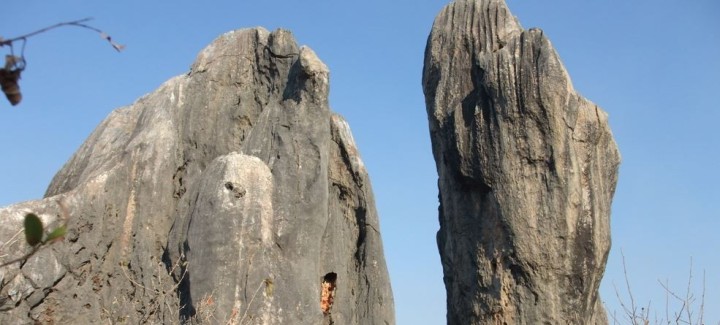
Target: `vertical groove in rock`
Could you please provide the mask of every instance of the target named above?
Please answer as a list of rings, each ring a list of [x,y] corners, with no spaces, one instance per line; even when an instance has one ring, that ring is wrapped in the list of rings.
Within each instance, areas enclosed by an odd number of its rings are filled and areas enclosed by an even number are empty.
[[[434,156],[439,177],[440,229],[437,236],[447,292],[448,324],[607,324],[597,290],[601,280],[610,246],[609,217],[620,157],[608,125],[606,114],[574,91],[568,76],[549,40],[539,29],[523,30],[502,0],[457,0],[444,8],[435,21],[426,47],[423,84]]]

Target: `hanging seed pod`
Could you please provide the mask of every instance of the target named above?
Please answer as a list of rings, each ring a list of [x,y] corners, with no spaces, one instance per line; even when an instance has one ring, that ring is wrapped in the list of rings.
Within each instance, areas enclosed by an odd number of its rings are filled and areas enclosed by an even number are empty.
[[[9,101],[13,106],[17,105],[21,101],[22,97],[19,87],[18,83],[17,83],[20,78],[20,70],[11,70],[0,68],[0,85],[3,92]]]

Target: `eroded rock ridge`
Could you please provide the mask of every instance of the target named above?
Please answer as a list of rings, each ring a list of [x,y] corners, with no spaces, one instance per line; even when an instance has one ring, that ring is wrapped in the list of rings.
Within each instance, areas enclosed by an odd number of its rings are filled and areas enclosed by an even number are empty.
[[[610,246],[609,214],[617,179],[620,157],[607,122],[607,114],[574,91],[569,77],[546,35],[539,29],[524,30],[502,0],[458,0],[445,7],[435,20],[426,48],[423,84],[434,156],[439,177],[440,229],[437,236],[447,293],[447,324],[606,324],[607,320],[598,293]]]
[[[21,203],[0,210],[0,238],[8,261],[28,251],[21,237],[14,236],[21,228],[24,214],[32,210],[48,224],[61,222],[60,201],[67,209],[69,232],[64,241],[43,249],[26,262],[0,269],[2,324],[46,323],[79,324],[124,323],[176,323],[181,320],[225,324],[394,324],[393,300],[380,237],[378,220],[370,183],[347,123],[328,108],[329,71],[309,47],[299,47],[289,31],[252,28],[223,34],[199,54],[189,73],[172,79],[131,105],[114,111],[97,128],[54,178],[43,200]]]

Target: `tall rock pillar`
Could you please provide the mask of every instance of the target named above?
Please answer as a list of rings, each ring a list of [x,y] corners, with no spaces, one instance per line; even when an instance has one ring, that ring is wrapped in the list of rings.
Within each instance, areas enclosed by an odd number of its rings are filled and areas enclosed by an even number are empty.
[[[439,211],[440,229],[437,236],[447,292],[447,324],[606,324],[607,320],[598,293],[610,246],[609,214],[617,179],[620,156],[608,125],[606,113],[574,91],[569,77],[547,37],[538,29],[524,30],[502,0],[458,0],[445,7],[435,20],[426,48],[423,84],[434,156],[439,177],[440,205]]]

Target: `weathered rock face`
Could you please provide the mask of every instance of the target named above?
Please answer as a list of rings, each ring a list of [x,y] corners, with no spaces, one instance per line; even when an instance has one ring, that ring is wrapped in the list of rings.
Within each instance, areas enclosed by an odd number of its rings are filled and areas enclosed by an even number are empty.
[[[539,29],[524,30],[512,15],[502,0],[458,0],[446,7],[436,18],[426,48],[423,82],[434,155],[439,176],[440,204],[440,228],[437,238],[442,261],[447,292],[448,324],[607,324],[607,319],[597,293],[610,246],[609,214],[620,158],[603,110],[574,92],[570,80],[549,40]]]
[[[298,47],[290,32],[257,28],[225,33],[200,53],[189,74],[176,77],[128,107],[116,110],[99,126],[52,181],[43,200],[19,204],[0,210],[0,236],[7,261],[28,251],[21,237],[12,237],[21,229],[24,212],[33,211],[50,224],[64,218],[59,202],[67,207],[68,234],[65,241],[43,249],[29,260],[0,269],[2,292],[0,323],[127,323],[175,323],[184,319],[205,323],[273,324],[394,324],[393,302],[370,183],[346,122],[328,109],[328,69],[308,47]]]

